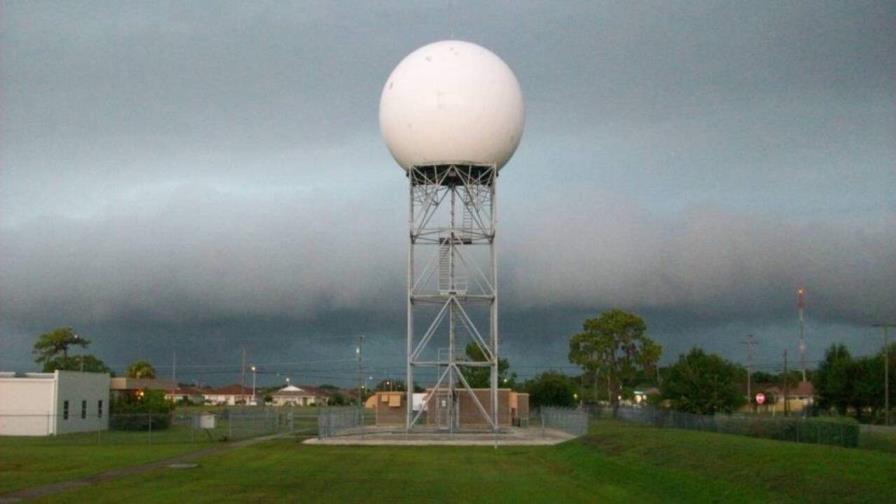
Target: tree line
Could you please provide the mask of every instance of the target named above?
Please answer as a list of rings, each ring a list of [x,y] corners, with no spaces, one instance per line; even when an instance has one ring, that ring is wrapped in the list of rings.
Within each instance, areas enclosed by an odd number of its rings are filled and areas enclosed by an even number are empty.
[[[634,387],[655,387],[659,393],[647,399],[652,405],[699,414],[731,413],[755,399],[746,395],[747,369],[720,356],[695,347],[667,367],[658,366],[663,348],[647,336],[646,322],[637,315],[616,308],[584,321],[582,331],[570,336],[568,360],[582,368],[582,374],[576,377],[555,371],[545,372],[521,384],[520,389],[528,391],[533,405],[572,406],[583,402],[604,403],[617,408],[622,400],[633,398]],[[810,414],[851,414],[861,421],[876,421],[884,416],[884,350],[872,356],[853,358],[843,344],[835,344],[829,348],[817,370],[807,374],[816,391]],[[786,373],[753,372],[752,381],[758,385],[775,385],[782,389],[796,386],[802,378],[799,370]],[[888,347],[890,390],[896,389],[896,343]]]
[[[507,359],[498,359],[499,387],[529,392],[532,405],[572,406],[585,402],[607,404],[616,409],[623,400],[632,398],[635,387],[655,387],[659,393],[647,399],[654,405],[700,414],[731,413],[754,399],[746,396],[747,369],[720,356],[695,347],[667,367],[658,366],[663,347],[648,337],[646,322],[636,314],[617,309],[613,309],[583,321],[582,331],[570,336],[568,359],[582,369],[581,375],[573,377],[558,371],[547,371],[521,383],[513,372]],[[818,369],[808,374],[815,389],[814,413],[850,414],[862,421],[877,421],[884,415],[884,349],[872,356],[853,357],[843,344],[835,344],[827,349]],[[40,335],[34,346],[35,361],[43,366],[43,371],[64,370],[113,373],[103,361],[90,354],[70,355],[69,350],[75,348],[87,349],[91,341],[78,335],[69,327],[61,327]],[[753,383],[795,386],[801,377],[797,370],[786,374],[752,373]],[[483,367],[465,367],[462,373],[472,388],[490,387],[490,369]],[[127,367],[126,376],[134,378],[156,378],[156,372],[151,363],[140,359]],[[890,390],[896,390],[896,342],[888,347]],[[373,390],[404,390],[406,385],[400,380],[383,380]],[[465,348],[467,359],[484,362],[485,357],[477,345],[470,343]]]

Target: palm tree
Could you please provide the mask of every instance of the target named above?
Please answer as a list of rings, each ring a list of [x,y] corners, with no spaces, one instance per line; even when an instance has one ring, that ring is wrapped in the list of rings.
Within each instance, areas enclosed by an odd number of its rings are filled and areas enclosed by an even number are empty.
[[[156,378],[156,371],[149,361],[139,360],[129,365],[126,371],[127,377],[132,378]]]

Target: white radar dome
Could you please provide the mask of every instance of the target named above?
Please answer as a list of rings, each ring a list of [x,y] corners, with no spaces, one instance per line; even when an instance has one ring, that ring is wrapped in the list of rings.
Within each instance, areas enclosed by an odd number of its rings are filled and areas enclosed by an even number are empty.
[[[524,104],[519,83],[509,66],[491,51],[470,42],[450,40],[437,42],[421,47],[404,58],[389,76],[382,92],[379,111],[380,125],[385,142],[396,161],[406,170],[413,166],[454,163],[495,165],[499,168],[506,164],[519,144],[524,124]]]

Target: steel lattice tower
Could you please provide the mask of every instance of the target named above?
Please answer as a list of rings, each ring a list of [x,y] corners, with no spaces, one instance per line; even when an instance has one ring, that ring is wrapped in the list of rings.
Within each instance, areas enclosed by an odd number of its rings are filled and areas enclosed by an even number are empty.
[[[409,194],[409,235],[407,277],[407,410],[406,429],[411,431],[424,411],[415,413],[412,406],[416,373],[423,368],[435,368],[437,380],[425,397],[425,404],[440,404],[437,426],[454,432],[458,429],[459,396],[466,393],[493,432],[498,430],[498,370],[497,275],[495,241],[496,219],[495,205],[497,170],[495,165],[439,164],[408,168]],[[488,404],[482,404],[463,375],[463,369],[490,368],[490,391]],[[485,359],[472,362],[464,352],[464,342],[476,345]],[[426,330],[418,333],[414,324],[426,323]]]

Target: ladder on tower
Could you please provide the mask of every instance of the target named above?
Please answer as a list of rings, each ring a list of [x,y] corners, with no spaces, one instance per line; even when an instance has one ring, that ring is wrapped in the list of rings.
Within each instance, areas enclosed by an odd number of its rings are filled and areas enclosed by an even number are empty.
[[[451,251],[450,244],[446,239],[441,239],[439,247],[439,263],[438,288],[441,294],[445,295],[451,290],[450,279],[450,255]]]
[[[465,204],[462,213],[462,222],[459,235],[462,242],[465,243],[470,243],[473,236],[473,220],[471,210],[469,204]]]
[[[463,243],[462,239],[448,237],[440,238],[438,257],[438,288],[441,295],[447,295],[450,293],[465,295],[467,290],[467,281],[465,271],[455,253],[452,259],[452,240],[455,246]],[[452,269],[453,271],[453,284],[452,281]]]

